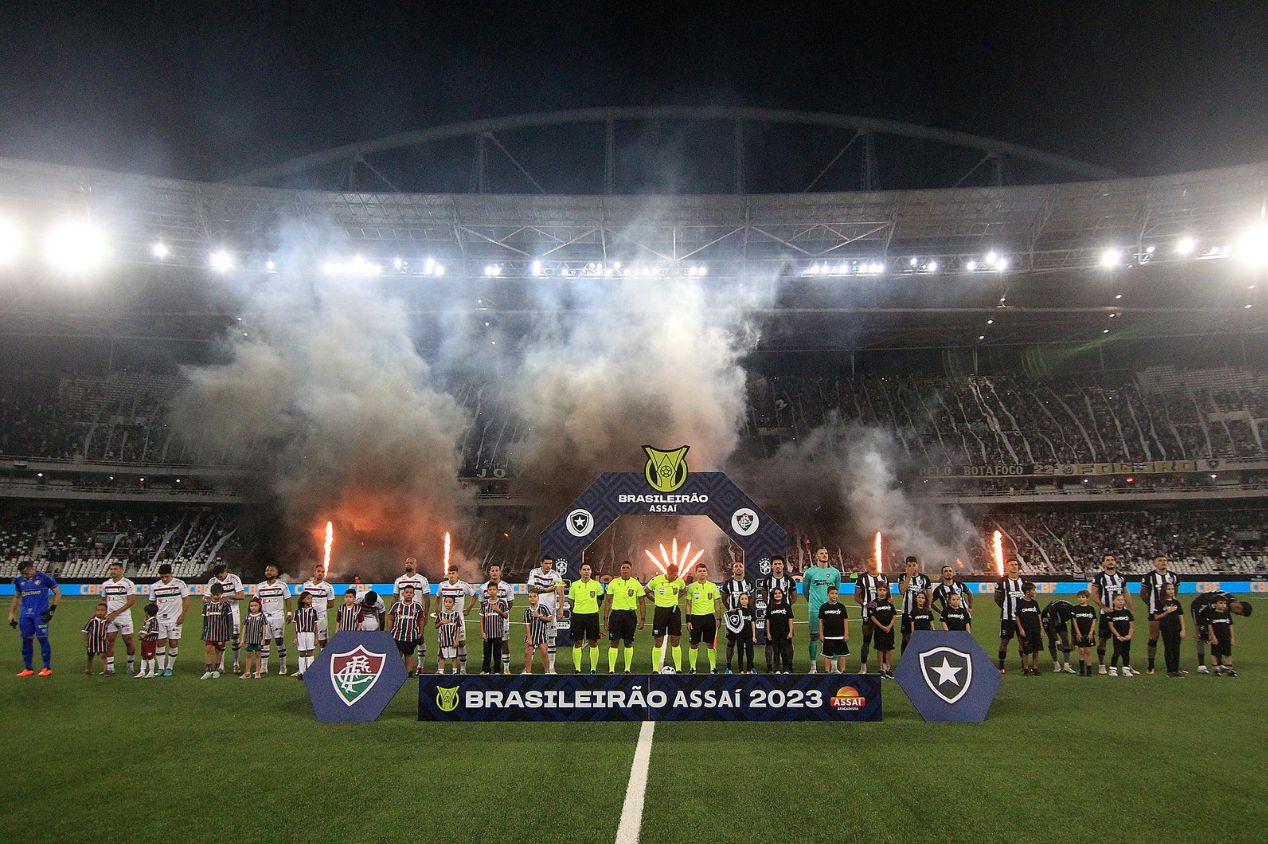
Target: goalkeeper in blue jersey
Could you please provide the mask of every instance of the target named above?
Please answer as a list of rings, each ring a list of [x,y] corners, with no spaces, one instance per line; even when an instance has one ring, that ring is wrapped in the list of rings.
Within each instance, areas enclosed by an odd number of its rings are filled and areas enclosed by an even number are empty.
[[[820,644],[819,617],[819,608],[828,601],[828,590],[833,587],[839,589],[841,581],[841,572],[829,564],[829,553],[826,547],[820,547],[815,553],[814,564],[805,571],[802,581],[804,592],[808,602],[809,648],[810,664],[809,673],[815,673]]]
[[[15,592],[8,619],[10,626],[19,629],[22,640],[21,650],[25,669],[18,673],[18,677],[29,677],[35,674],[32,668],[34,639],[38,639],[40,644],[43,667],[39,673],[41,677],[51,676],[51,647],[48,637],[48,625],[61,599],[61,593],[57,583],[50,575],[37,571],[34,562],[26,561],[19,566],[19,576],[14,579]]]

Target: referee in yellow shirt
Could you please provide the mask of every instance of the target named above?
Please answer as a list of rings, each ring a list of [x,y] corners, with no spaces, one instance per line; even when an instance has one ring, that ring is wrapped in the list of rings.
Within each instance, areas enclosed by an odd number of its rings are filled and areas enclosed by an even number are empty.
[[[611,580],[607,585],[606,591],[604,629],[608,631],[609,648],[608,653],[609,673],[615,673],[619,647],[624,649],[624,673],[629,674],[631,670],[636,629],[641,629],[645,622],[645,592],[643,584],[631,575],[633,565],[628,561],[623,561],[620,566],[620,576]]]
[[[703,563],[696,565],[694,573],[694,581],[686,588],[689,610],[687,618],[690,645],[689,656],[690,672],[695,674],[699,647],[702,643],[707,649],[710,673],[716,673],[716,637],[721,615],[721,593],[716,584],[708,580],[707,566]]]
[[[575,672],[582,673],[582,642],[588,643],[590,674],[597,674],[598,650],[597,646],[600,633],[599,602],[603,594],[603,585],[591,578],[592,567],[587,563],[583,563],[580,568],[580,579],[571,584],[568,591],[568,597],[571,603],[571,623],[572,653]]]
[[[650,580],[646,587],[646,594],[654,600],[652,665],[655,672],[659,672],[663,663],[662,648],[665,636],[669,636],[676,671],[681,671],[682,655],[680,646],[682,617],[680,604],[682,594],[686,588],[686,584],[678,574],[678,566],[670,563],[664,574],[657,575]]]

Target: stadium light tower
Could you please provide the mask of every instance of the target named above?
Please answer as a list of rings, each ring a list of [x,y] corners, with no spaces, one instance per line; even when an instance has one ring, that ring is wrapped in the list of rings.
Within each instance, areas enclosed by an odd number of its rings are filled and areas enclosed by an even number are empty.
[[[1236,253],[1243,262],[1253,267],[1268,267],[1268,224],[1260,221],[1249,229],[1238,239]]]
[[[1103,268],[1110,269],[1115,267],[1122,261],[1123,255],[1122,251],[1113,247],[1104,250],[1100,257],[1100,262]]]
[[[67,274],[81,274],[97,268],[109,257],[110,249],[105,234],[87,221],[73,220],[58,225],[49,234],[46,241],[46,256],[55,270]]]
[[[225,249],[221,248],[213,251],[209,256],[209,263],[213,271],[219,274],[225,274],[233,269],[235,262],[233,255]]]
[[[1196,239],[1190,236],[1184,236],[1177,242],[1176,249],[1177,254],[1185,256],[1192,254],[1196,248],[1197,244]]]

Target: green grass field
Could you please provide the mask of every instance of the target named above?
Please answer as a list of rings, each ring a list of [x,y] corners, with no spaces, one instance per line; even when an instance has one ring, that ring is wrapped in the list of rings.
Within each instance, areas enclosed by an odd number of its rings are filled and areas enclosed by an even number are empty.
[[[10,630],[0,651],[0,703],[7,718],[4,828],[10,840],[248,841],[296,834],[310,840],[524,841],[528,838],[610,843],[616,834],[639,726],[630,724],[433,724],[416,722],[416,686],[408,682],[378,723],[324,726],[313,719],[302,683],[292,678],[202,680],[197,621],[187,627],[174,679],[84,676],[80,628],[92,610],[90,598],[66,599],[53,624],[55,677],[18,680],[20,639]],[[1192,840],[1262,840],[1268,815],[1268,754],[1264,750],[1268,667],[1268,602],[1258,601],[1251,619],[1237,619],[1236,678],[1143,676],[1135,678],[1056,676],[1045,652],[1038,679],[1009,672],[984,725],[924,724],[895,683],[886,683],[881,724],[757,723],[661,723],[656,726],[641,841],[986,841],[1046,839],[1079,841]],[[998,616],[992,605],[977,612],[976,636],[993,655]],[[636,666],[647,669],[650,643],[643,631]],[[1133,646],[1136,667],[1144,668],[1144,635]],[[1195,667],[1192,640],[1184,641],[1183,666]],[[804,638],[797,645],[798,666],[806,662]],[[858,666],[855,630],[850,667]]]

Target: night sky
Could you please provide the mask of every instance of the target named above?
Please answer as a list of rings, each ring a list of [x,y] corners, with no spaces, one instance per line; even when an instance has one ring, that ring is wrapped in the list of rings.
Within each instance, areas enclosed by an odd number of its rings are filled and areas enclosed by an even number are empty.
[[[519,3],[502,9],[458,2],[399,4],[121,2],[8,5],[0,38],[0,155],[196,179],[216,179],[327,147],[445,123],[528,112],[612,105],[710,103],[829,111],[913,122],[1005,139],[1140,175],[1241,163],[1268,157],[1268,2],[930,4],[820,3],[804,7],[775,3],[728,11],[693,3]]]

